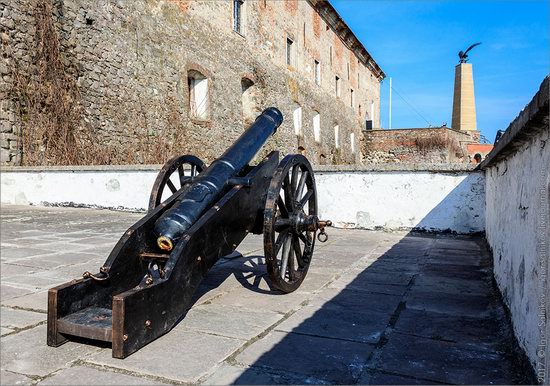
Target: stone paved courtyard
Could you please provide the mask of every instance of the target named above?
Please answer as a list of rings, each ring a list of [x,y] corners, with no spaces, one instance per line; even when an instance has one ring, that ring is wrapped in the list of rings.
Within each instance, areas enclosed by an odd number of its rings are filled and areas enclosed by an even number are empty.
[[[509,326],[502,306],[491,280],[491,259],[482,238],[329,229],[329,242],[317,245],[310,271],[299,291],[285,295],[269,291],[262,259],[263,249],[261,236],[249,236],[235,254],[221,260],[211,271],[201,287],[191,311],[172,331],[124,360],[112,359],[110,347],[70,342],[58,348],[46,347],[46,309],[47,289],[79,276],[86,270],[97,271],[121,234],[142,215],[101,210],[3,206],[1,213],[1,384],[171,384],[188,383],[211,384],[329,383],[350,384],[524,383],[528,381],[516,356]]]

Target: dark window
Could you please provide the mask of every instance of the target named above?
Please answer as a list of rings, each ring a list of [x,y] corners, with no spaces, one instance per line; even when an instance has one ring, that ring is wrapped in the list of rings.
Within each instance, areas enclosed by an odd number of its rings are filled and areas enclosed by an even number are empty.
[[[245,0],[233,0],[233,4],[234,30],[238,33],[243,34],[242,18],[242,9],[244,1]]]
[[[287,38],[286,47],[286,64],[290,66],[291,65],[293,64],[293,55],[292,51],[293,41],[289,38]]]
[[[321,72],[320,65],[319,61],[315,60],[314,61],[314,65],[315,79],[315,83],[318,85],[322,84],[321,83]]]

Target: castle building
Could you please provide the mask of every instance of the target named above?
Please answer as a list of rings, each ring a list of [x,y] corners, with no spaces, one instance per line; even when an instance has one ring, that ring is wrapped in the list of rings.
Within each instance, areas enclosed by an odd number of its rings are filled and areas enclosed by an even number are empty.
[[[277,133],[267,144],[264,151],[279,150],[284,154],[302,152],[316,164],[352,164],[360,162],[359,145],[363,127],[380,127],[380,83],[386,75],[328,1],[310,0],[149,1],[19,0],[0,7],[7,16],[1,19],[0,30],[4,44],[2,75],[5,82],[0,88],[0,126],[2,130],[1,160],[4,164],[106,163],[161,163],[175,154],[195,154],[209,162],[218,156],[265,107],[276,106],[286,118]]]

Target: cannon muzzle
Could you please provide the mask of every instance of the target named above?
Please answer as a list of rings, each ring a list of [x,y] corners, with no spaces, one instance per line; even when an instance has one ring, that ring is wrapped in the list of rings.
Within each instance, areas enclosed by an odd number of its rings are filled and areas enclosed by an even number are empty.
[[[161,250],[170,251],[182,236],[197,220],[209,208],[230,188],[229,180],[239,174],[281,124],[283,120],[283,116],[277,108],[272,107],[263,111],[249,127],[221,157],[216,160],[191,183],[186,191],[177,200],[172,207],[157,220],[154,227],[158,246]]]

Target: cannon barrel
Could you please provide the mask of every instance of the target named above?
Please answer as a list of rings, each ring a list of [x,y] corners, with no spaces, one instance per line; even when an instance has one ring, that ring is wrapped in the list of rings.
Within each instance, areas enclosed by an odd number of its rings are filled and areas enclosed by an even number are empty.
[[[254,122],[225,152],[221,157],[217,159],[191,183],[186,192],[175,202],[173,206],[156,221],[154,231],[157,237],[157,245],[163,250],[170,251],[183,234],[193,225],[204,212],[208,209],[226,192],[229,185],[229,179],[238,175],[244,167],[248,164],[269,138],[274,133],[283,121],[283,116],[277,108],[272,107],[263,111]]]

